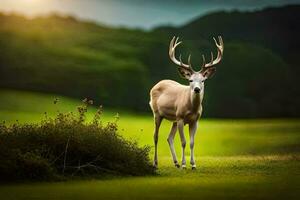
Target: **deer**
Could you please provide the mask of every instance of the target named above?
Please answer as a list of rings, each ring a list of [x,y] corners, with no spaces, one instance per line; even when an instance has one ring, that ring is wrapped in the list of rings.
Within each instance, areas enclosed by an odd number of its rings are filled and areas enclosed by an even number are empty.
[[[175,49],[182,43],[179,38],[174,36],[170,42],[169,51],[169,56],[172,62],[178,66],[178,71],[181,77],[189,81],[189,85],[184,85],[172,80],[163,80],[154,85],[150,92],[150,106],[153,113],[154,121],[154,143],[155,147],[153,167],[157,169],[158,165],[158,156],[157,150],[159,130],[162,120],[165,119],[172,122],[172,126],[167,139],[175,167],[180,168],[180,164],[178,162],[174,147],[174,138],[178,129],[180,135],[182,154],[181,166],[184,170],[186,167],[186,162],[185,153],[186,141],[184,131],[184,127],[187,123],[189,127],[190,149],[190,163],[193,170],[196,169],[196,165],[194,155],[194,140],[198,125],[198,121],[202,114],[202,105],[204,94],[204,82],[209,78],[211,78],[216,71],[216,66],[222,60],[224,48],[224,44],[221,36],[218,36],[218,42],[213,36],[213,39],[217,48],[217,54],[216,59],[211,51],[211,62],[206,63],[204,54],[202,55],[203,63],[200,70],[196,71],[192,68],[191,59],[191,53],[188,57],[188,64],[183,63],[180,55],[178,60],[175,55]]]

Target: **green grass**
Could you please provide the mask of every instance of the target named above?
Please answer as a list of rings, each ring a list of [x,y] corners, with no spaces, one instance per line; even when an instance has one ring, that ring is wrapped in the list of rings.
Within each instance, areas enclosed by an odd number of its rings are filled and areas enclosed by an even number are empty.
[[[186,170],[176,169],[172,163],[168,145],[166,140],[171,123],[164,121],[162,125],[159,137],[159,166],[158,175],[153,177],[115,177],[111,179],[74,181],[55,183],[24,183],[4,185],[0,186],[0,199],[129,199],[231,199],[298,199],[300,195],[300,120],[266,120],[230,120],[202,119],[199,123],[199,127],[196,137],[195,147],[196,161],[198,167],[196,171],[192,171],[189,165]],[[49,95],[8,90],[0,90],[0,120],[6,120],[8,124],[19,118],[20,123],[30,121],[37,122],[46,110],[52,116],[58,110],[65,111],[74,110],[81,101],[60,97],[59,104],[53,105],[54,95]],[[141,145],[153,145],[153,122],[150,114],[140,115],[120,110],[119,129],[120,134],[127,138],[135,140]],[[111,120],[116,112],[104,109],[104,121]],[[175,139],[177,155],[180,156],[180,142],[177,134]],[[189,149],[187,144],[186,155],[189,156]],[[91,114],[95,109],[90,109]]]

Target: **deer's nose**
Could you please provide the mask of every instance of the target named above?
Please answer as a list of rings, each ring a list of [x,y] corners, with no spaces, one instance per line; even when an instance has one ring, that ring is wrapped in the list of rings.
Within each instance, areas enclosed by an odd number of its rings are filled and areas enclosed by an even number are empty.
[[[199,87],[195,87],[194,90],[195,93],[199,93],[200,92],[200,88]]]

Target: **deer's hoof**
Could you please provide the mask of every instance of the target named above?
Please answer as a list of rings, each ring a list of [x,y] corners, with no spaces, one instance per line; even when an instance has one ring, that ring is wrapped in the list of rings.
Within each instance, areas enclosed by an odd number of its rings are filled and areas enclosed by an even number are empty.
[[[196,170],[196,165],[194,163],[192,166],[192,170]]]
[[[177,163],[175,163],[175,167],[178,168],[180,168],[180,165]]]
[[[156,169],[158,169],[158,165],[157,162],[154,162],[153,164],[153,168]]]
[[[182,167],[182,169],[186,169],[186,165],[183,164]]]

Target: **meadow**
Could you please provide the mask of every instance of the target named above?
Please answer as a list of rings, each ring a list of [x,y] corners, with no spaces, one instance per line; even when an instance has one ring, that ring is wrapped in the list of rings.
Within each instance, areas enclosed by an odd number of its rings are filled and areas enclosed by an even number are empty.
[[[0,13],[0,134],[0,168],[0,199],[179,199],[300,199],[300,100],[298,83],[299,65],[299,28],[298,24],[300,5],[248,11],[218,11],[197,17],[179,26],[165,25],[148,30],[114,27],[59,14],[29,18],[17,13]],[[130,157],[120,145],[115,145],[117,152],[112,148],[101,148],[101,143],[111,146],[107,141],[117,141],[97,137],[90,129],[79,129],[89,124],[77,124],[76,120],[61,129],[48,129],[53,131],[26,131],[39,127],[41,120],[70,112],[76,113],[84,97],[93,98],[94,105],[88,107],[87,120],[91,121],[100,104],[104,105],[101,120],[103,124],[117,120],[118,134],[142,148],[150,149],[150,161],[153,156],[153,119],[148,103],[149,90],[159,80],[170,79],[187,84],[178,75],[176,68],[167,55],[170,40],[174,35],[179,37],[184,43],[179,50],[185,62],[192,52],[192,64],[196,67],[202,63],[201,53],[208,59],[209,53],[217,51],[212,38],[221,35],[224,40],[226,52],[214,78],[206,82],[204,103],[204,116],[199,122],[199,126],[195,140],[196,170],[192,170],[188,163],[187,169],[175,168],[172,161],[167,140],[171,123],[164,120],[160,130],[158,148],[158,169],[155,174],[143,175],[131,173],[117,174],[94,173],[68,177],[64,172],[65,166],[72,167],[82,164],[82,158],[96,166],[105,166],[103,161],[112,159],[122,164],[110,166],[113,173],[120,166],[131,172],[136,172],[143,168],[138,165],[138,157]],[[18,156],[22,153],[27,154],[22,161],[31,161],[40,152],[38,147],[54,149],[66,158],[46,154],[48,158],[57,158],[54,162],[62,174],[62,179],[31,179],[26,177],[22,179],[9,179],[14,175],[31,173],[23,169],[40,172],[35,168],[21,163]],[[66,143],[72,147],[73,141],[87,141],[72,149],[84,149],[87,154],[81,154],[69,149],[68,160]],[[58,141],[59,147],[48,140],[37,140],[42,136],[54,132],[54,141]],[[89,156],[91,152],[98,157],[101,153],[110,159],[99,159],[100,164],[92,162]],[[175,148],[179,161],[181,152],[179,136],[175,136]],[[20,132],[7,128],[1,124],[11,125],[15,123]],[[144,156],[146,164],[152,173],[153,169],[148,162],[148,151]],[[18,139],[26,142],[10,142],[9,137]],[[18,154],[13,160],[1,155],[11,155]],[[2,135],[1,127],[12,131]],[[189,144],[185,153],[189,164]],[[35,143],[28,135],[38,136]],[[132,163],[137,168],[130,168],[125,163]],[[32,126],[22,126],[27,123],[37,123]],[[75,135],[84,140],[75,140]],[[25,149],[21,153],[15,149]],[[186,137],[189,141],[186,127]],[[64,167],[60,170],[61,162]],[[85,169],[80,172],[89,172]]]
[[[185,198],[192,199],[210,198],[229,199],[298,199],[300,195],[300,120],[274,119],[237,120],[207,119],[201,119],[196,137],[195,150],[197,169],[192,171],[189,165],[186,170],[175,168],[172,163],[168,145],[166,140],[171,123],[164,121],[160,130],[158,151],[159,167],[156,176],[136,177],[116,177],[88,180],[75,180],[63,182],[41,183],[31,182],[8,184],[1,184],[0,189],[0,199],[155,199],[181,199]],[[18,123],[31,122],[37,122],[43,117],[45,112],[50,116],[54,116],[58,110],[63,112],[74,111],[81,101],[64,97],[47,94],[9,90],[0,90],[0,97],[1,101],[0,108],[0,120],[6,123],[11,123],[18,119]],[[138,142],[140,146],[148,145],[153,146],[153,121],[150,111],[144,114],[138,114],[118,109],[119,116],[118,125],[120,134],[126,138]],[[118,111],[104,108],[103,122],[113,121]],[[176,151],[179,157],[181,151],[178,134],[175,138]],[[88,115],[91,116],[96,111],[96,107],[90,107]],[[186,155],[189,156],[189,148],[186,148]],[[53,103],[55,98],[59,99],[58,103]]]

